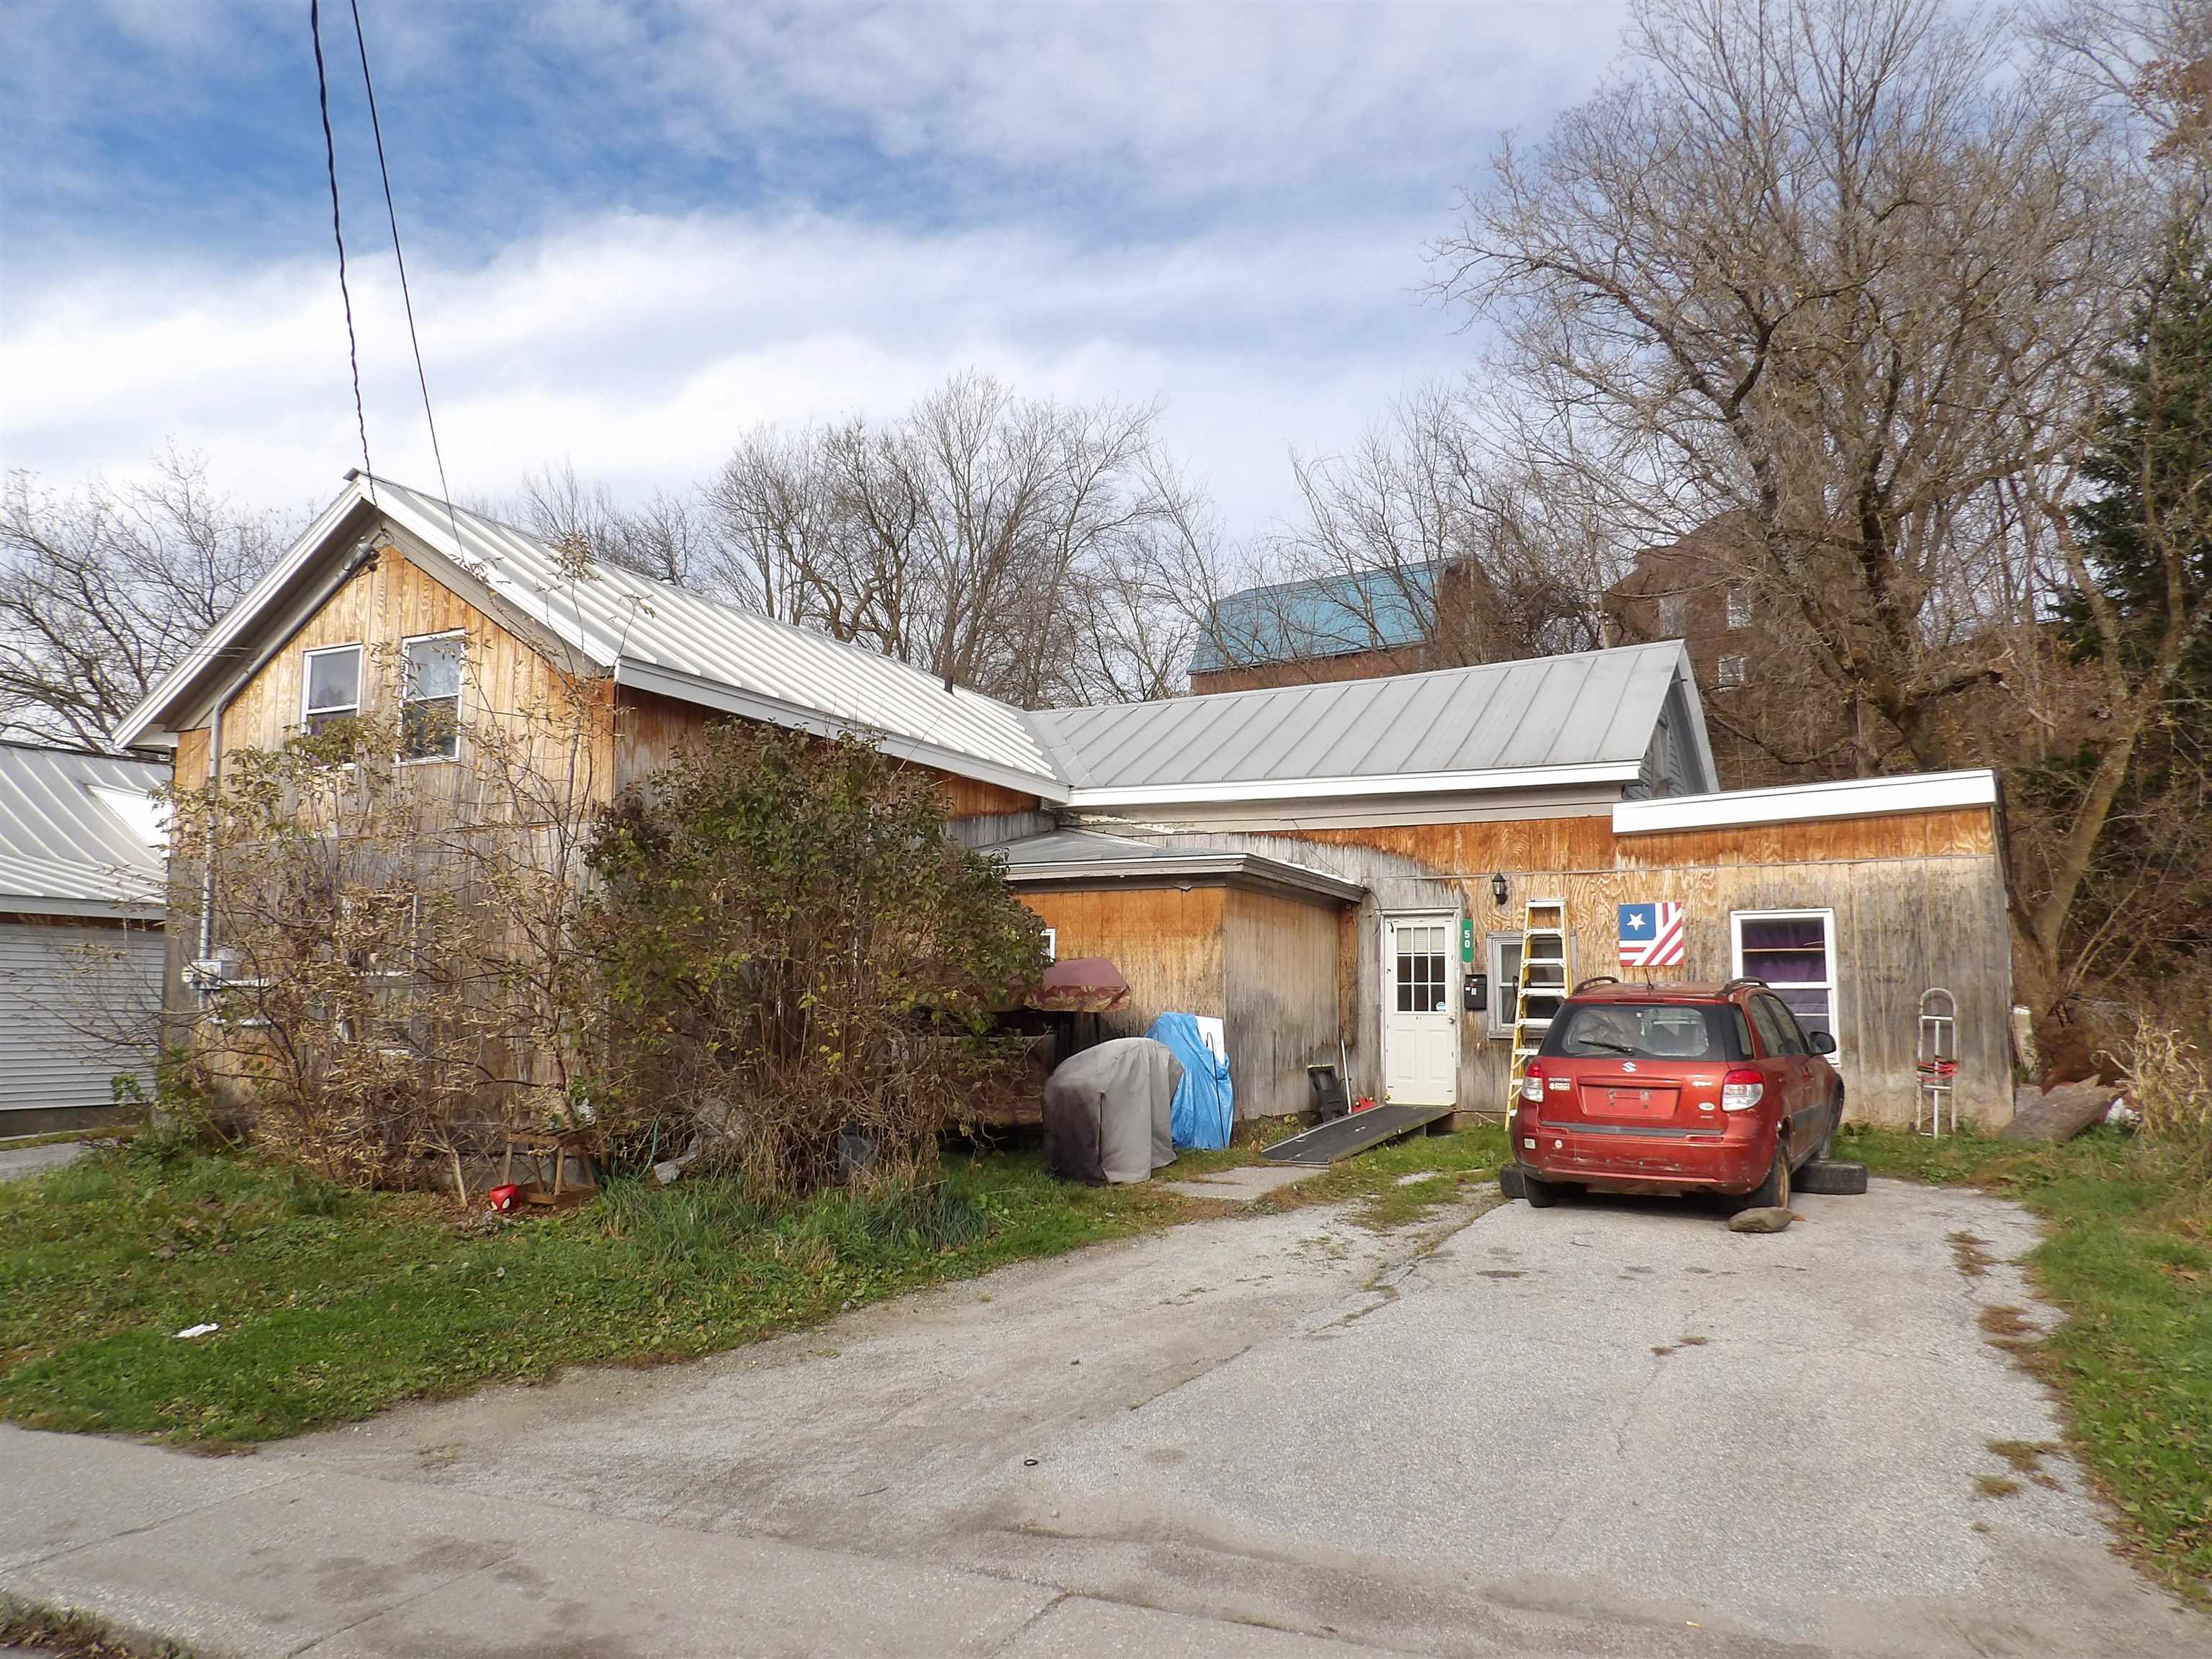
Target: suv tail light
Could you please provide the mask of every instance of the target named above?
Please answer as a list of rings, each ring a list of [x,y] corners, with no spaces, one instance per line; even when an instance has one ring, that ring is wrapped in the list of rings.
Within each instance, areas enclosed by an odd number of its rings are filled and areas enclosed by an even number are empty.
[[[1519,1098],[1523,1102],[1540,1104],[1544,1093],[1544,1080],[1539,1066],[1533,1060],[1526,1069],[1519,1090]]]
[[[1763,1097],[1763,1077],[1757,1069],[1746,1067],[1732,1069],[1724,1074],[1721,1095],[1721,1109],[1726,1112],[1745,1111],[1756,1108]]]

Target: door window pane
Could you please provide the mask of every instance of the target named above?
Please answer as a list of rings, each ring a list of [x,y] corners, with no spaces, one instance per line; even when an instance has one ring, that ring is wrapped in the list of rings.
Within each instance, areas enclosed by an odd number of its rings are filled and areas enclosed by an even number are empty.
[[[1399,1012],[1447,1012],[1445,939],[1448,927],[1443,923],[1429,924],[1395,924],[1393,928],[1395,958],[1395,1006]]]

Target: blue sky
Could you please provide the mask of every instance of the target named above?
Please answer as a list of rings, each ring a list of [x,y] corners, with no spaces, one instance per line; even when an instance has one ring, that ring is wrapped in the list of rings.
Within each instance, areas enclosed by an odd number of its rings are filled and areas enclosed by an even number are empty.
[[[566,460],[628,493],[699,477],[750,424],[892,411],[956,368],[979,367],[1039,394],[1164,401],[1169,439],[1239,533],[1289,510],[1289,451],[1342,445],[1409,384],[1471,368],[1478,343],[1419,297],[1423,255],[1504,129],[1533,130],[1590,88],[1613,50],[1621,7],[1573,3],[1405,7],[748,7],[683,0],[361,0],[449,477],[462,494],[504,495],[529,467]],[[96,471],[122,477],[167,441],[207,453],[218,482],[244,500],[293,508],[328,495],[356,453],[304,0],[14,0],[0,74],[0,463],[65,484]],[[373,453],[380,471],[430,482],[346,1],[324,15]]]

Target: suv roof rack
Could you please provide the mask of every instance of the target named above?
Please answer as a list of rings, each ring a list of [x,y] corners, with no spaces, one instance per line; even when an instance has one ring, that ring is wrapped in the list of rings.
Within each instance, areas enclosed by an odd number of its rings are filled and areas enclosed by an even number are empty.
[[[1724,994],[1743,987],[1756,987],[1762,989],[1768,988],[1766,981],[1756,976],[1743,975],[1729,979],[1722,985],[1720,990]]]
[[[1578,995],[1591,987],[1606,983],[1620,983],[1616,975],[1601,975],[1582,980],[1575,985],[1569,995]]]

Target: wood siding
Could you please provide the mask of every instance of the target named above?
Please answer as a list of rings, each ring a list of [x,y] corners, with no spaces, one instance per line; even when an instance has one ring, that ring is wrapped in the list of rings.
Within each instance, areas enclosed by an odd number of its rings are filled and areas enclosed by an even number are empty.
[[[302,726],[302,678],[306,653],[323,647],[356,644],[364,647],[362,693],[364,712],[388,710],[397,692],[398,653],[404,640],[458,630],[467,641],[458,772],[469,767],[471,726],[485,720],[505,721],[517,733],[528,732],[577,688],[544,654],[393,550],[387,550],[345,584],[225,703],[222,718],[222,747],[226,755],[250,747],[276,749]],[[571,760],[566,742],[542,738],[540,764],[568,775],[592,799],[611,798],[617,772],[611,719]],[[607,698],[611,687],[586,686],[586,697]],[[205,776],[205,737],[201,735],[198,764]]]
[[[1311,1063],[1334,1063],[1340,1055],[1340,915],[1346,907],[1309,902],[1285,895],[1231,888],[1226,893],[1223,941],[1225,1006],[1224,1036],[1240,1117],[1278,1117],[1306,1111],[1311,1103],[1305,1067]]]
[[[1022,901],[1056,933],[1056,952],[1060,958],[1104,957],[1115,963],[1133,988],[1130,1008],[1103,1018],[1103,1027],[1112,1036],[1142,1035],[1163,1012],[1182,1012],[1226,1019],[1224,949],[1224,888],[1215,885],[1089,890],[1024,891]]]
[[[1115,963],[1133,988],[1132,1006],[1102,1023],[1109,1036],[1142,1035],[1163,1012],[1179,1012],[1222,1019],[1240,1118],[1286,1115],[1308,1109],[1307,1063],[1336,1060],[1340,1025],[1340,909],[1334,903],[1218,884],[1024,891],[1023,901],[1056,932],[1058,954],[1064,958],[1103,955]]]
[[[1608,817],[1311,830],[1299,835],[1171,836],[1174,843],[1234,846],[1292,858],[1362,883],[1371,893],[1340,942],[1340,956],[1356,960],[1343,1022],[1353,1088],[1380,1095],[1380,916],[1383,912],[1440,910],[1468,915],[1478,939],[1474,971],[1486,971],[1483,935],[1517,930],[1527,898],[1565,896],[1570,908],[1575,976],[1617,972],[1616,907],[1668,899],[1686,905],[1686,962],[1682,969],[1655,970],[1653,980],[1723,980],[1732,971],[1730,915],[1743,911],[1807,908],[1835,911],[1836,1030],[1852,1117],[1909,1122],[1914,1109],[1917,1001],[1923,989],[1942,985],[1958,998],[1962,1060],[1958,1100],[1961,1113],[1992,1127],[2009,1120],[2012,1102],[2010,939],[1992,814],[1984,809],[1614,837]],[[1502,1112],[1508,1045],[1491,1039],[1495,1004],[1486,1014],[1461,1013],[1461,1109]],[[1493,900],[1492,875],[1506,876],[1506,902]],[[1231,1000],[1246,969],[1231,959]]]

